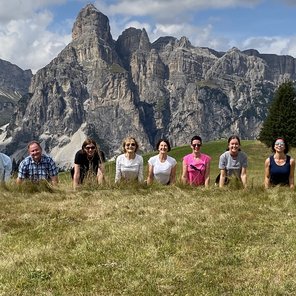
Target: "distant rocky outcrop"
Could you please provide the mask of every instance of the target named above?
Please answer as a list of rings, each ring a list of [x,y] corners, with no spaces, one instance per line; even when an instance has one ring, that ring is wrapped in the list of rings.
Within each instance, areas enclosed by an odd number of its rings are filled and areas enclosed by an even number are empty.
[[[53,155],[62,167],[73,161],[75,150],[79,148],[86,135],[94,137],[109,157],[119,150],[122,139],[128,135],[133,135],[138,139],[142,150],[151,150],[160,137],[167,137],[173,145],[186,145],[194,134],[200,135],[205,141],[227,137],[234,132],[246,139],[253,139],[258,135],[262,122],[266,116],[267,109],[276,87],[287,79],[295,80],[295,61],[294,57],[261,54],[255,50],[241,51],[235,47],[222,54],[212,49],[193,46],[187,38],[162,37],[151,43],[145,30],[130,28],[126,30],[114,41],[111,36],[108,18],[90,3],[79,14],[72,30],[72,42],[49,64],[33,76],[28,95],[23,97],[18,105],[2,140],[2,148],[14,155],[32,138],[41,140],[45,149]]]
[[[31,80],[32,74],[31,70],[23,70],[17,66],[6,61],[0,59],[0,127],[9,122],[12,116],[15,107],[19,99],[28,92],[29,87]]]

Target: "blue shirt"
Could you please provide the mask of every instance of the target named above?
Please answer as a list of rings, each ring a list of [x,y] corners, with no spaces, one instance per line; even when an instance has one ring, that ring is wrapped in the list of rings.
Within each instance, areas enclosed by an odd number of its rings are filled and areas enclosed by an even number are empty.
[[[2,153],[0,153],[0,182],[5,181],[6,181],[10,178],[12,169],[12,162],[9,156],[6,155]]]
[[[23,179],[28,179],[32,181],[46,180],[50,181],[51,177],[59,175],[58,174],[58,169],[55,163],[51,157],[46,155],[42,155],[40,160],[37,164],[30,155],[27,157],[20,163],[18,173],[18,178]]]

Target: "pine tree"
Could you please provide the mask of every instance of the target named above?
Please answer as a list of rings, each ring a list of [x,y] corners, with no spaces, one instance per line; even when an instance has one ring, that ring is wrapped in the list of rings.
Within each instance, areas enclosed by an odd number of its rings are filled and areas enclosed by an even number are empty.
[[[261,130],[259,136],[259,140],[264,143],[268,146],[271,146],[273,140],[278,137],[282,137],[292,146],[296,147],[296,94],[295,87],[292,81],[288,81],[281,84],[277,90],[272,101],[269,109],[268,114],[264,122]]]

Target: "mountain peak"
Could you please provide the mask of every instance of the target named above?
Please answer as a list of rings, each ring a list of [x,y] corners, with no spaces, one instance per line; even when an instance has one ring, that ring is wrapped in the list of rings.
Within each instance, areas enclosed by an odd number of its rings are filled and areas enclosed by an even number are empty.
[[[102,13],[92,4],[88,4],[80,11],[74,24],[72,30],[72,37],[73,41],[82,38],[86,36],[94,35],[108,42],[112,41],[110,30],[109,21],[108,17]]]

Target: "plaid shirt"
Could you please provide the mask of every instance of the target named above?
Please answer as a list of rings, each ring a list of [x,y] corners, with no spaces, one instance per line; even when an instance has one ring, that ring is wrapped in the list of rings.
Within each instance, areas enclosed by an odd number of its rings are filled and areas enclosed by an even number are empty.
[[[31,156],[26,157],[19,165],[18,178],[23,179],[28,179],[32,181],[47,180],[49,181],[53,176],[57,176],[58,174],[58,169],[55,163],[51,157],[46,155],[42,155],[41,160],[37,163],[33,160]]]

